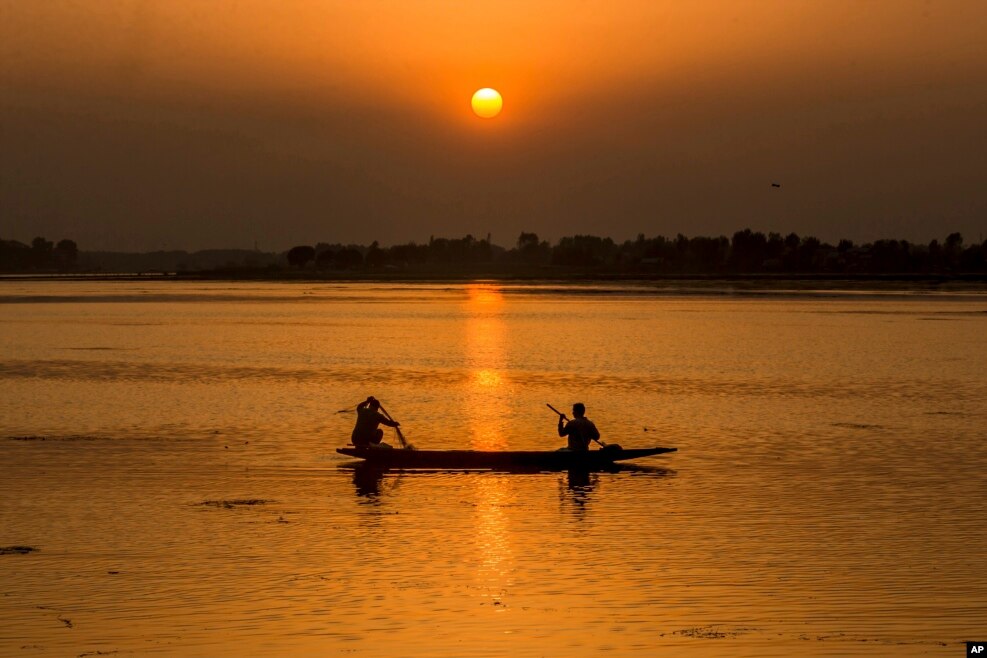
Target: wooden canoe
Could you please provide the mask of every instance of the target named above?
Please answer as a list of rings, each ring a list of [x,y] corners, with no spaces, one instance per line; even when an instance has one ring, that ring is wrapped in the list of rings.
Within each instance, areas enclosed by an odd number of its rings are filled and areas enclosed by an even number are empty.
[[[617,462],[673,452],[678,449],[662,447],[626,449],[615,446],[609,446],[605,449],[582,451],[559,450],[553,451],[489,451],[467,450],[425,450],[345,447],[335,450],[340,454],[365,460],[370,464],[384,468],[474,470],[501,470],[524,469],[560,470],[575,469],[597,470],[612,466]]]

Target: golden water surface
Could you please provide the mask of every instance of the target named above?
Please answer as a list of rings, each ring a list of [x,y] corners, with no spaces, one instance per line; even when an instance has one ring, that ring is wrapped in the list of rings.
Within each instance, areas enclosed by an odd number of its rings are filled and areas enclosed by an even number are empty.
[[[961,655],[963,641],[987,637],[987,296],[925,294],[659,291],[640,286],[556,286],[0,281],[0,548],[31,547],[33,552],[0,551],[0,656],[159,655],[204,656],[596,656]],[[680,451],[611,473],[371,472],[334,452],[348,441],[354,414],[336,412],[376,394],[418,448],[553,449],[562,445],[546,401],[564,409],[581,400],[606,440],[628,447],[675,446]]]

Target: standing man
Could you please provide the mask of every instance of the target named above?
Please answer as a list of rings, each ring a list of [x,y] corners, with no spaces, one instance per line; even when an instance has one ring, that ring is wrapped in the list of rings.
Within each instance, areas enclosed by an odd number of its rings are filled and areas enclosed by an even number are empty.
[[[568,421],[564,415],[560,415],[558,423],[558,433],[560,437],[568,436],[568,450],[588,450],[590,441],[600,439],[600,435],[594,423],[585,416],[585,405],[581,403],[575,403],[572,408],[574,418]]]
[[[401,424],[389,419],[379,412],[380,404],[376,397],[370,396],[356,407],[357,419],[351,437],[352,444],[358,448],[375,447],[392,447],[382,442],[383,430],[379,428],[380,423],[390,427],[397,427]]]

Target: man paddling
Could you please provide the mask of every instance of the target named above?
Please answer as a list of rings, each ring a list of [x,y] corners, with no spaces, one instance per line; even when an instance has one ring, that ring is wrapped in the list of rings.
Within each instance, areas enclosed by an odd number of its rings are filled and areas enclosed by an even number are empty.
[[[568,421],[564,414],[559,414],[558,431],[560,437],[568,436],[568,450],[588,450],[590,441],[600,439],[600,435],[594,423],[585,416],[585,405],[581,403],[575,403],[572,408],[574,418]]]
[[[380,403],[374,396],[370,396],[364,401],[356,406],[357,420],[350,439],[355,447],[372,447],[391,448],[388,444],[382,443],[383,430],[378,428],[380,424],[395,428],[399,427],[399,423],[388,418],[380,412]]]

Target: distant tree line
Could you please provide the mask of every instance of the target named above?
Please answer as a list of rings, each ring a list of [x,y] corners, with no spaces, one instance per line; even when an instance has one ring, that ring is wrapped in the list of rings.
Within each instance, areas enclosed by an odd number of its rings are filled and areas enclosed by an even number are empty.
[[[0,271],[27,271],[31,270],[50,271],[70,271],[76,268],[79,252],[76,244],[73,240],[67,239],[60,240],[57,244],[42,237],[35,237],[31,244],[27,245],[15,240],[6,240],[0,239]]]
[[[540,239],[536,233],[521,232],[513,248],[506,249],[469,235],[459,239],[431,238],[427,244],[408,243],[382,247],[376,241],[369,246],[320,243],[314,246],[298,245],[285,253],[289,267],[299,269],[338,270],[377,270],[438,269],[496,263],[507,269],[551,268],[581,270],[679,274],[830,273],[856,274],[935,273],[987,273],[987,241],[965,246],[961,233],[950,233],[941,244],[938,239],[922,245],[904,240],[885,239],[860,244],[844,239],[833,245],[810,236],[802,237],[796,234],[763,233],[745,229],[734,233],[733,238],[677,235],[673,238],[662,236],[647,238],[641,233],[636,239],[618,243],[609,238],[581,235],[563,237],[554,245]]]
[[[492,244],[490,236],[478,239],[469,234],[461,238],[431,237],[427,243],[410,242],[393,246],[321,243],[296,246],[280,254],[246,250],[165,251],[142,253],[102,252],[80,252],[75,242],[64,238],[56,244],[40,236],[27,245],[14,240],[0,240],[0,272],[22,272],[259,271],[276,272],[284,268],[296,271],[345,272],[428,272],[484,270],[504,274],[546,274],[552,271],[715,275],[776,273],[889,274],[938,274],[987,273],[987,241],[966,245],[960,233],[951,233],[941,242],[937,239],[923,245],[905,240],[885,239],[860,244],[844,239],[833,245],[810,236],[756,232],[746,228],[730,237],[644,236],[618,243],[611,239],[588,235],[564,236],[553,245],[533,233],[522,232],[510,249]]]
[[[0,272],[35,273],[71,273],[75,272],[96,273],[187,272],[227,269],[243,269],[280,268],[284,262],[284,255],[257,251],[232,249],[189,252],[179,250],[136,253],[132,252],[80,251],[73,240],[64,239],[55,244],[42,237],[36,237],[29,246],[15,240],[0,240]]]
[[[313,267],[323,270],[396,269],[419,268],[426,266],[442,267],[456,265],[490,263],[504,254],[504,249],[491,244],[489,235],[484,239],[476,239],[471,234],[459,239],[437,238],[431,237],[428,244],[407,243],[384,248],[375,240],[370,246],[319,243],[313,247],[304,245],[294,247],[285,254],[289,267],[298,268]]]

